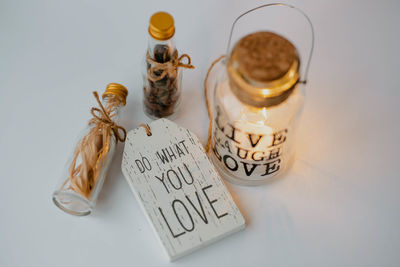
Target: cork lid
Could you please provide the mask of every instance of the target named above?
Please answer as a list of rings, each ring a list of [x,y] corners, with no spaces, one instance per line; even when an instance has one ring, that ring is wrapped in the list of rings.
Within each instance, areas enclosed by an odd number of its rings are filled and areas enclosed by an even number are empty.
[[[285,92],[294,88],[299,78],[299,69],[300,63],[297,50],[293,44],[285,38],[273,32],[262,31],[250,34],[240,39],[234,47],[228,61],[228,74],[235,93],[242,99],[243,97],[245,102],[257,102],[256,105],[261,106],[275,105],[281,102],[287,98],[289,92]]]

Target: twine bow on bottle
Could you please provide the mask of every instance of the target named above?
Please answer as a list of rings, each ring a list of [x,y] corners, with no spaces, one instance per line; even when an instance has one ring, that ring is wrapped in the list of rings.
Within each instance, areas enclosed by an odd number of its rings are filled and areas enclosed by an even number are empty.
[[[172,59],[164,63],[160,63],[156,61],[150,57],[149,53],[146,54],[146,59],[148,63],[152,66],[148,71],[148,76],[151,81],[156,82],[163,79],[167,74],[171,77],[175,75],[177,68],[181,67],[189,69],[193,69],[194,67],[191,63],[191,59],[189,55],[185,54],[183,54],[179,57],[178,58],[176,51],[172,57]],[[182,62],[185,58],[187,59],[187,63]]]
[[[106,111],[99,98],[99,96],[97,92],[93,92],[93,94],[99,105],[100,109],[92,106],[91,113],[93,117],[90,121],[89,124],[100,124],[105,126],[105,128],[108,128],[113,131],[113,132],[115,136],[118,141],[124,142],[126,138],[126,131],[123,127],[116,124],[110,117],[109,112]],[[121,136],[120,131],[122,131],[123,135],[123,137]],[[95,114],[97,112],[99,115]]]

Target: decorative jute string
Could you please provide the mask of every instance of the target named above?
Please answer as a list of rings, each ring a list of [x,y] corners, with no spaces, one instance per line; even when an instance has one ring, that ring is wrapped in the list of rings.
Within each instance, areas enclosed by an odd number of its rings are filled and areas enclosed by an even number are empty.
[[[211,143],[212,127],[212,121],[213,121],[210,103],[208,97],[208,89],[207,82],[212,69],[216,64],[224,58],[227,56],[225,55],[221,55],[220,57],[213,61],[207,72],[204,82],[204,90],[206,106],[209,120],[209,124],[208,135],[207,143],[205,149],[208,154],[210,147]]]
[[[108,101],[107,110],[105,109],[100,100],[97,92],[92,92],[101,109],[94,107],[90,110],[93,117],[89,122],[90,126],[92,124],[103,125],[107,129],[112,130],[115,136],[118,141],[124,142],[126,138],[126,131],[123,127],[116,124],[110,117],[116,115],[112,113],[121,103],[119,98],[115,97],[112,98]],[[123,136],[119,135],[122,130]],[[100,116],[95,113],[95,112],[99,112]]]
[[[92,92],[100,108],[94,107],[90,110],[93,117],[89,122],[92,127],[87,135],[86,135],[80,140],[75,149],[73,159],[69,168],[69,176],[62,186],[63,189],[69,182],[69,188],[79,194],[89,199],[91,193],[95,186],[99,177],[101,171],[107,161],[107,157],[110,147],[112,135],[116,138],[116,142],[120,141],[124,142],[126,138],[126,130],[122,127],[116,124],[112,119],[116,114],[115,114],[117,107],[122,103],[119,97],[109,97],[105,108],[100,100],[97,92]],[[77,163],[80,158],[80,164]]]
[[[151,58],[148,52],[147,51],[146,57],[147,63],[151,64],[151,68],[149,68],[148,73],[148,79],[152,81],[152,82],[156,82],[163,79],[167,74],[171,77],[172,77],[176,74],[177,68],[181,67],[189,69],[193,69],[194,67],[191,63],[191,59],[189,55],[185,54],[182,54],[179,58],[178,56],[176,50],[175,53],[172,55],[172,59],[164,63],[160,63]],[[187,63],[183,63],[183,61],[186,57]]]
[[[139,126],[144,128],[146,132],[147,135],[150,136],[152,135],[152,133],[148,125],[146,124],[142,124],[144,123],[140,124]]]

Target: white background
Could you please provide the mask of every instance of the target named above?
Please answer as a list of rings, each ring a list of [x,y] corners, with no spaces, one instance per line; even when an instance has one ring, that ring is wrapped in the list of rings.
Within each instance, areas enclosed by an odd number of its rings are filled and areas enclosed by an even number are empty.
[[[81,218],[67,215],[53,205],[51,195],[78,134],[90,117],[89,108],[96,104],[91,93],[94,89],[102,92],[109,82],[122,82],[129,90],[128,104],[122,113],[123,125],[129,130],[146,121],[142,111],[140,65],[147,42],[147,22],[153,12],[165,9],[175,16],[177,45],[181,52],[190,54],[196,69],[184,71],[183,107],[175,122],[194,131],[205,142],[208,124],[202,89],[202,83],[209,63],[225,51],[229,28],[236,15],[265,1],[120,1],[78,0],[62,1],[0,0],[0,266],[165,266],[169,264],[158,242],[121,173],[120,167],[123,145],[120,144],[93,215]],[[296,1],[290,2],[306,11],[314,22],[316,33],[316,46],[307,88],[307,101],[300,128],[296,162],[288,174],[278,181],[258,188],[227,185],[248,222],[246,230],[183,258],[169,266],[317,266],[400,266],[400,89],[399,55],[400,39],[400,1],[343,1]]]

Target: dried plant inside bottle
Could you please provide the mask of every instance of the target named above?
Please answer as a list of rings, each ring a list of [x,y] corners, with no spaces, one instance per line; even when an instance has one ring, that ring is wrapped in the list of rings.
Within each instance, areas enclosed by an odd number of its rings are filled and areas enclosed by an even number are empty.
[[[153,15],[150,20],[148,49],[146,55],[143,73],[143,89],[144,95],[143,102],[145,114],[152,118],[161,118],[166,117],[171,118],[178,110],[180,102],[182,74],[181,67],[188,68],[194,68],[190,63],[190,57],[187,55],[178,56],[178,52],[175,46],[174,35],[175,30],[174,25],[174,20],[170,14],[163,12],[158,12]],[[185,57],[188,61],[187,64],[181,62]]]
[[[104,182],[106,173],[111,162],[114,154],[117,141],[124,141],[126,133],[124,128],[116,124],[119,109],[126,104],[127,89],[119,84],[112,83],[108,85],[103,96],[103,104],[99,98],[97,92],[93,92],[100,108],[93,107],[91,111],[93,117],[79,139],[60,181],[53,195],[53,201],[59,208],[68,213],[75,215],[88,215],[92,210],[96,202],[99,193]]]

